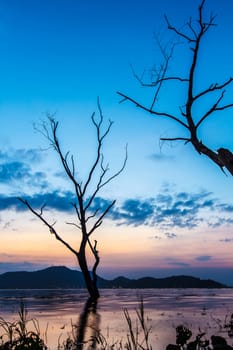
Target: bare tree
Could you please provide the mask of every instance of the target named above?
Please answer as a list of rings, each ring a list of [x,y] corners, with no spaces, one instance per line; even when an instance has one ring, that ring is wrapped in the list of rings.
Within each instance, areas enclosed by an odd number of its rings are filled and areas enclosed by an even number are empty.
[[[69,152],[65,153],[62,151],[57,133],[59,124],[52,115],[48,115],[48,123],[44,122],[38,130],[43,134],[57,153],[66,174],[73,185],[76,201],[71,204],[77,217],[77,221],[66,223],[75,226],[81,233],[81,238],[78,250],[74,249],[69,243],[62,238],[55,227],[56,223],[50,223],[44,216],[44,209],[46,204],[42,205],[39,211],[34,209],[27,199],[19,198],[19,200],[26,205],[28,209],[46,225],[54,236],[59,241],[75,255],[78,261],[81,270],[83,274],[87,289],[91,298],[95,299],[99,297],[99,291],[97,285],[97,276],[96,272],[100,259],[97,247],[97,240],[92,241],[91,236],[101,225],[106,215],[115,204],[115,200],[111,201],[104,209],[100,208],[94,210],[90,210],[101,189],[108,184],[122,172],[126,166],[127,156],[127,146],[123,164],[119,170],[112,175],[108,175],[109,170],[109,164],[105,165],[104,158],[102,151],[104,141],[111,129],[113,123],[110,119],[108,125],[103,131],[103,115],[103,114],[98,100],[99,119],[93,113],[91,117],[92,122],[96,130],[97,145],[95,158],[85,181],[78,179],[74,158]],[[87,250],[88,246],[94,260],[92,271],[89,271],[87,256]]]
[[[151,114],[157,117],[164,117],[173,120],[184,128],[188,136],[183,137],[161,138],[162,141],[184,141],[185,144],[191,143],[196,151],[200,154],[204,154],[215,163],[223,170],[226,168],[233,176],[233,155],[231,151],[222,147],[215,151],[202,142],[198,133],[200,128],[207,119],[217,112],[221,112],[233,107],[233,103],[223,103],[226,88],[233,82],[232,76],[221,83],[211,83],[208,87],[198,90],[199,85],[198,80],[198,68],[201,63],[200,52],[202,48],[202,43],[208,31],[214,26],[215,16],[211,13],[207,19],[204,18],[204,10],[205,0],[202,0],[198,9],[198,17],[196,22],[191,18],[186,24],[185,29],[180,30],[171,24],[167,17],[165,17],[167,28],[177,36],[177,38],[185,41],[191,51],[191,60],[186,77],[179,76],[170,76],[168,73],[169,66],[176,44],[172,44],[169,49],[164,48],[159,44],[163,59],[163,62],[158,69],[153,69],[153,78],[148,84],[134,72],[136,78],[142,85],[155,89],[153,96],[152,103],[148,106],[121,92],[116,92],[123,98],[121,102],[128,100],[138,107]],[[179,107],[179,115],[163,111],[158,111],[156,103],[158,100],[161,89],[164,85],[171,83],[177,83],[179,88],[180,84],[185,84],[186,98],[183,105]],[[197,118],[195,116],[194,108],[202,103],[203,98],[207,97],[212,101],[210,106]]]

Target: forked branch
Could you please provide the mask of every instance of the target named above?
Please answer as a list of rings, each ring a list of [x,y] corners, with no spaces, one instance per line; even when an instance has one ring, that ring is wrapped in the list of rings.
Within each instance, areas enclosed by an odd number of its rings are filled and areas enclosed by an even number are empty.
[[[201,88],[198,78],[198,70],[201,63],[200,56],[200,51],[202,47],[202,43],[207,33],[215,24],[215,20],[216,16],[211,13],[205,21],[204,10],[205,0],[202,0],[198,8],[198,16],[196,22],[190,17],[185,29],[180,30],[176,27],[172,25],[165,15],[165,19],[168,30],[176,34],[177,38],[182,38],[188,45],[191,50],[191,58],[189,67],[187,73],[188,78],[184,78],[178,75],[171,77],[165,74],[168,70],[168,63],[170,63],[170,56],[164,56],[163,51],[164,63],[160,64],[164,68],[163,75],[159,76],[157,81],[153,80],[151,84],[147,84],[147,86],[155,88],[155,94],[149,107],[137,101],[133,98],[121,92],[116,92],[124,99],[119,102],[129,101],[137,107],[157,117],[161,116],[174,121],[180,125],[185,129],[185,135],[188,130],[189,136],[183,136],[164,138],[160,139],[164,141],[183,141],[186,143],[191,143],[196,151],[200,154],[204,154],[215,163],[223,170],[225,168],[233,175],[233,153],[223,147],[216,151],[207,146],[199,137],[199,128],[209,117],[216,113],[229,109],[233,107],[233,103],[224,104],[225,89],[228,88],[233,81],[232,77],[228,78],[222,83],[211,83],[208,88]],[[175,84],[174,88],[179,89],[180,83],[187,82],[186,94],[186,98],[183,104],[184,107],[179,107],[181,117],[177,116],[171,113],[156,110],[156,102],[158,99],[158,93],[163,85],[170,83]],[[203,104],[203,96],[214,102],[212,102],[201,115],[197,116],[193,112],[197,106]],[[217,99],[213,100],[216,96],[216,93],[219,93]],[[134,75],[137,78],[136,72]]]
[[[78,256],[79,252],[74,249],[65,241],[61,238],[57,232],[54,227],[54,224],[51,224],[44,218],[43,213],[43,209],[44,209],[46,205],[43,205],[40,210],[40,212],[38,212],[34,209],[32,207],[27,200],[24,199],[19,197],[18,200],[20,201],[38,218],[47,226],[51,234],[54,234],[55,238],[68,248],[71,252],[77,256]]]

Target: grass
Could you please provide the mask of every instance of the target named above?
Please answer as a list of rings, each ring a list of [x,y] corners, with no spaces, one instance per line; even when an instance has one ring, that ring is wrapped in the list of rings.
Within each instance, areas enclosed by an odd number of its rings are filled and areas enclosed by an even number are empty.
[[[19,310],[18,314],[20,318],[16,321],[12,322],[7,321],[0,316],[0,328],[1,332],[0,341],[0,350],[22,350],[26,349],[41,350],[46,350],[48,349],[44,342],[41,338],[39,324],[37,320],[28,318],[28,314],[23,302],[21,301]],[[33,325],[33,330],[28,330],[28,324]]]
[[[95,329],[89,339],[81,342],[77,342],[79,329],[77,325],[71,324],[72,331],[62,343],[58,338],[57,350],[147,350],[157,350],[156,344],[151,344],[151,339],[152,329],[150,325],[150,320],[146,317],[142,298],[136,310],[136,318],[133,319],[128,310],[124,308],[123,313],[127,326],[126,336],[124,341],[121,339],[109,344],[107,340],[99,330]],[[28,317],[28,312],[23,302],[21,301],[18,314],[18,320],[13,322],[6,321],[4,318],[0,317],[0,350],[50,350],[46,344],[47,334],[47,327],[43,337],[46,339],[42,339],[38,320]],[[222,337],[213,335],[207,340],[204,333],[200,331],[197,335],[193,337],[192,331],[183,325],[176,326],[176,335],[175,344],[168,344],[165,350],[233,350],[227,343],[226,339]],[[233,337],[233,314],[229,321],[221,325],[228,333],[228,337]]]

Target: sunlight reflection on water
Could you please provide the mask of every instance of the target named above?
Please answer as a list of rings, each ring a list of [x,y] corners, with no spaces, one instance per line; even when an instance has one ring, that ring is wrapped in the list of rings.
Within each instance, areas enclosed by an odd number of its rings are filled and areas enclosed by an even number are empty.
[[[191,328],[194,332],[200,329],[209,335],[220,333],[225,337],[224,329],[220,329],[220,325],[223,325],[226,315],[230,316],[233,312],[233,289],[142,289],[138,290],[116,289],[110,290],[101,290],[101,296],[98,302],[98,307],[97,311],[101,318],[100,327],[101,331],[110,343],[117,340],[124,339],[127,333],[127,325],[123,313],[124,308],[128,309],[133,320],[136,320],[135,310],[138,306],[140,298],[143,297],[145,312],[152,327],[152,331],[151,340],[158,350],[164,349],[169,342],[175,343],[175,329],[177,325],[183,324]],[[87,299],[87,293],[83,290],[0,290],[0,302],[1,316],[10,321],[17,319],[17,314],[19,306],[19,302],[23,299],[26,305],[30,318],[34,317],[39,320],[42,337],[48,323],[47,341],[51,350],[55,350],[57,345],[58,338],[65,339],[71,330],[71,322],[76,323]],[[227,343],[232,344],[231,339]]]

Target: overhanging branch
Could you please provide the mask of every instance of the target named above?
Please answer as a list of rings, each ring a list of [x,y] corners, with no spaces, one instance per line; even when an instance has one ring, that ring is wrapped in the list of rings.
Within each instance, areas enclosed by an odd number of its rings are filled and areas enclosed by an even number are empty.
[[[133,103],[133,104],[151,114],[158,116],[166,117],[170,119],[174,120],[183,126],[188,129],[188,125],[183,122],[178,118],[171,114],[164,112],[158,112],[150,109],[145,106],[144,106],[132,98],[118,91],[117,94],[122,97],[123,97],[123,99],[120,103],[127,100]]]

